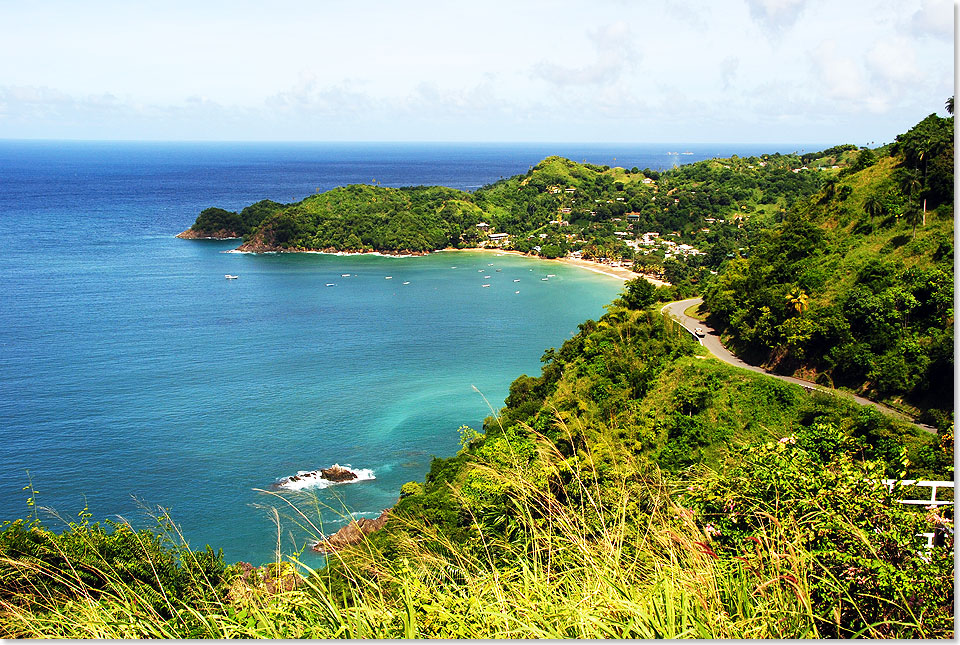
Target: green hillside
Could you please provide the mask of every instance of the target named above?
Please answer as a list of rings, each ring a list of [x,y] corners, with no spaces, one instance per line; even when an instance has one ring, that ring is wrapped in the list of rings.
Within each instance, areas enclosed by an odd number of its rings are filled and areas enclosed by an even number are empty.
[[[711,322],[725,330],[731,343],[740,353],[785,372],[812,377],[825,384],[843,386],[908,408],[933,409],[927,420],[942,425],[953,406],[953,243],[952,142],[953,120],[930,116],[901,137],[885,156],[862,150],[857,162],[809,199],[798,203],[750,247],[749,256],[732,260],[703,294]]]
[[[206,208],[182,237],[244,237],[243,251],[373,251],[397,253],[420,253],[447,247],[466,248],[489,245],[491,233],[509,234],[507,242],[497,241],[498,246],[553,258],[578,250],[586,258],[634,259],[638,253],[625,243],[649,232],[674,235],[677,241],[692,242],[707,255],[694,266],[716,268],[730,251],[742,245],[750,228],[772,221],[773,216],[800,198],[813,193],[821,183],[820,172],[792,172],[802,167],[800,156],[773,154],[760,157],[721,159],[680,166],[667,172],[581,164],[559,157],[548,157],[523,174],[487,185],[472,193],[439,187],[389,188],[361,185],[336,188],[289,205],[262,201],[237,213],[218,208]],[[643,258],[653,272],[664,272],[663,252],[657,257]]]

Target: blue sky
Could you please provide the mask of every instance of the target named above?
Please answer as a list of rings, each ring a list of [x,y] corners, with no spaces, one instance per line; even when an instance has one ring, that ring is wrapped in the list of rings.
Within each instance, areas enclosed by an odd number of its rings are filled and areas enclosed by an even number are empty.
[[[880,145],[934,111],[944,115],[943,102],[954,93],[953,0],[837,0],[537,1],[431,2],[426,0],[347,2],[293,0],[138,3],[132,2],[0,2],[0,138],[179,140],[702,142],[845,142]]]

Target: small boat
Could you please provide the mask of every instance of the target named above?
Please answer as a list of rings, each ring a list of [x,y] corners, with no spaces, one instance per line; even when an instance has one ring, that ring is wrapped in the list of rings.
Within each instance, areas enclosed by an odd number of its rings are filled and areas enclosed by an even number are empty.
[[[484,284],[481,286],[486,288],[492,286],[489,284]]]
[[[549,279],[545,277],[540,279],[542,280],[540,281],[548,281]]]
[[[496,272],[502,272],[502,269],[496,269]]]
[[[493,266],[493,263],[489,263],[488,266]]]
[[[341,274],[341,277],[348,277],[351,275],[349,274]]]
[[[408,281],[406,281],[401,284],[405,285],[409,285],[411,283]]]
[[[238,278],[240,276],[236,275],[226,274],[225,275],[224,277],[229,280],[233,280]]]
[[[548,279],[550,277],[555,277],[555,274],[547,274]]]
[[[489,275],[485,275],[484,277],[483,275],[484,279],[489,279],[490,277]]]
[[[477,271],[479,272],[483,272],[483,270],[481,269],[479,270]]]
[[[515,283],[520,281],[520,279],[515,279],[513,280]]]
[[[451,269],[455,269],[457,268],[456,266],[452,266]]]
[[[518,291],[515,291],[515,294],[519,294],[520,293],[519,289]]]
[[[335,283],[326,283],[326,285],[324,286],[329,287],[336,286]]]
[[[393,278],[391,277],[393,276],[387,276],[384,278],[388,280]]]

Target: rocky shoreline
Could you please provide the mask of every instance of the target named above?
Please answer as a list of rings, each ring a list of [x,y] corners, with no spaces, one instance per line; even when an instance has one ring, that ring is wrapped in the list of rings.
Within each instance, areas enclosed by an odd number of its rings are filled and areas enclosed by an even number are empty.
[[[220,240],[243,239],[237,232],[226,229],[222,229],[215,231],[197,231],[191,228],[176,235],[175,237],[182,239],[207,240]]]
[[[243,253],[315,253],[346,256],[353,255],[374,255],[400,257],[419,256],[429,255],[432,251],[390,250],[384,250],[346,251],[332,247],[320,249],[293,249],[276,246],[254,241],[250,241],[239,246],[235,251]]]
[[[391,509],[385,509],[377,519],[362,518],[358,520],[354,520],[331,535],[321,540],[312,546],[312,550],[324,554],[334,553],[346,547],[358,544],[368,535],[382,528],[388,520]]]

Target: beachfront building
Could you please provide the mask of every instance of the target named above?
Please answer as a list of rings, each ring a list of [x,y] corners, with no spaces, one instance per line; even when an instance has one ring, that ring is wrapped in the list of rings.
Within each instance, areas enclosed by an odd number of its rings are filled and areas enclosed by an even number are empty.
[[[509,243],[509,234],[505,233],[490,233],[488,237],[488,246],[501,248]]]

